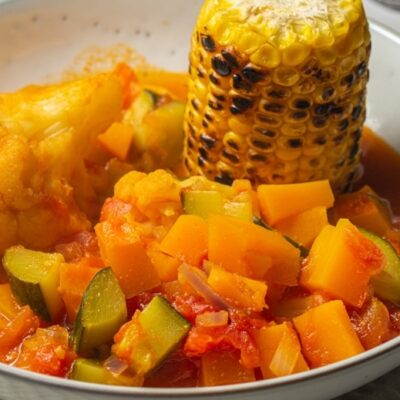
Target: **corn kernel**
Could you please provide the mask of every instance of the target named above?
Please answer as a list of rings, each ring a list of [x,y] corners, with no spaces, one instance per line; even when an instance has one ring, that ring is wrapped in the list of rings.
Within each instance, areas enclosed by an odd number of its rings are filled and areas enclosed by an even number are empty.
[[[329,48],[321,48],[317,50],[316,51],[316,55],[319,61],[322,66],[326,66],[331,65],[335,63],[337,58],[336,53],[332,50],[334,49],[327,47]]]
[[[237,118],[231,117],[228,121],[228,125],[230,129],[231,130],[235,133],[239,135],[246,135],[250,133],[252,129],[252,127],[246,122],[248,121],[242,121]]]
[[[295,85],[299,80],[300,76],[298,72],[295,68],[287,67],[280,67],[274,70],[273,78],[274,82],[280,85],[288,87]]]
[[[300,64],[305,60],[306,60],[309,55],[311,52],[311,48],[308,46],[303,45],[298,43],[296,45],[296,43],[283,50],[282,55],[282,63],[287,66],[296,66]]]
[[[250,178],[254,184],[262,182],[283,183],[330,178],[335,189],[339,191],[348,187],[359,163],[358,139],[353,133],[359,131],[365,119],[365,98],[370,50],[370,36],[361,0],[321,0],[314,2],[307,0],[264,0],[253,3],[246,0],[206,0],[192,40],[190,96],[186,114],[185,133],[190,140],[185,147],[185,162],[190,173],[202,173],[210,178],[225,182],[238,178]],[[201,158],[207,145],[207,160]]]
[[[274,47],[269,44],[264,44],[263,46],[259,47],[257,51],[256,51],[251,55],[250,59],[253,63],[262,67],[272,69],[276,67],[280,64],[281,60],[281,55],[279,51]]]

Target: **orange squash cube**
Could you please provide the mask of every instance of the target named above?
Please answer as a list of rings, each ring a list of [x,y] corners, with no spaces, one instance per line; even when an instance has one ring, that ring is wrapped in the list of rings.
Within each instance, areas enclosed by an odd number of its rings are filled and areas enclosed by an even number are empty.
[[[95,229],[98,239],[101,256],[112,269],[119,281],[121,288],[128,299],[140,293],[157,287],[160,283],[159,277],[147,254],[145,247],[137,233],[131,227],[123,226],[121,228],[114,226],[107,222],[103,222],[96,225]]]
[[[114,122],[108,129],[107,131],[102,134],[98,135],[97,139],[100,143],[103,146],[114,156],[122,160],[126,160],[127,158],[134,134],[133,129],[130,125],[118,122]]]
[[[208,284],[220,295],[237,308],[249,309],[255,311],[262,311],[266,306],[265,299],[268,287],[265,282],[246,278],[237,274],[231,273],[217,267],[212,267],[208,279]]]
[[[58,291],[59,291],[63,300],[68,316],[69,321],[73,323],[80,307],[85,290],[99,269],[87,266],[83,263],[72,264],[67,263],[60,265],[60,282]]]
[[[346,304],[356,307],[362,307],[369,294],[369,287],[370,279],[384,268],[385,256],[376,245],[364,237],[350,221],[344,219],[339,221],[336,227],[330,226],[325,227],[312,246],[306,265],[302,272],[300,280],[301,285],[312,291],[322,291],[334,298],[343,300]]]
[[[240,362],[239,356],[232,352],[223,352],[219,351],[217,352],[207,352],[201,359],[201,365],[200,378],[201,386],[216,386],[239,383],[250,382],[255,381],[254,369],[245,369]]]
[[[283,376],[305,371],[309,369],[305,360],[301,352],[301,348],[300,343],[294,330],[291,323],[287,322],[282,324],[265,327],[257,331],[255,335],[258,349],[259,348],[261,356],[261,368],[264,379]]]
[[[162,252],[160,248],[159,244],[154,242],[148,249],[148,254],[162,282],[168,282],[176,280],[178,276],[178,269],[182,262],[176,258]]]
[[[181,215],[175,223],[162,241],[160,246],[160,250],[167,254],[176,258],[183,262],[196,266],[201,266],[203,259],[207,256],[208,232],[207,224],[203,218],[195,215]]]
[[[365,351],[356,333],[353,328],[349,317],[342,301],[338,300],[334,300],[323,304],[310,310],[294,319],[293,321],[300,338],[304,355],[312,368],[315,368],[343,360]]]
[[[279,232],[293,239],[297,242],[308,248],[311,246],[314,240],[326,225],[328,225],[327,207],[316,207],[311,209],[279,221],[274,226]]]
[[[243,276],[249,276],[249,269],[246,263],[245,257],[247,250],[247,242],[243,226],[232,218],[221,216],[213,215],[209,217],[208,244],[208,257],[211,262],[221,266],[227,271],[234,272]]]
[[[280,233],[268,230],[249,222],[226,216],[212,215],[209,219],[208,248],[208,257],[211,262],[221,267],[227,271],[251,278],[265,280],[269,283],[288,285],[296,285],[300,266],[300,251],[285,240]]]
[[[281,220],[316,207],[322,207],[329,208],[333,206],[334,202],[334,196],[328,180],[293,184],[275,185],[259,185],[257,192],[262,214],[265,220],[272,225]]]

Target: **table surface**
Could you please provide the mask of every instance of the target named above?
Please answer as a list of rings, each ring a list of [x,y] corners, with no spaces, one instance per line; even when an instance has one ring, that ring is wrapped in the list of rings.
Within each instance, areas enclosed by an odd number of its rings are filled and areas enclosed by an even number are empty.
[[[379,379],[355,391],[342,396],[334,400],[400,400],[400,368],[399,368]],[[394,31],[400,34],[400,9],[396,10],[385,6],[373,0],[364,0],[366,11],[370,18],[384,25]],[[0,0],[0,3],[6,1],[8,0]]]

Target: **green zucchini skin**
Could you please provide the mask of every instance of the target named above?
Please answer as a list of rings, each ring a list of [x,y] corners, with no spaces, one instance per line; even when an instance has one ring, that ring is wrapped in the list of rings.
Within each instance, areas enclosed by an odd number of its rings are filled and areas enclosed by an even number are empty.
[[[138,346],[131,355],[132,368],[136,373],[145,375],[149,373],[159,366],[162,362],[181,342],[191,328],[191,324],[172,307],[164,297],[160,296],[155,296],[149,304],[144,309],[139,316],[138,322],[145,337],[142,348]],[[144,358],[151,361],[143,362]]]
[[[72,340],[74,350],[79,354],[89,354],[99,347],[111,343],[114,335],[122,325],[126,322],[127,314],[126,299],[119,285],[118,281],[111,268],[106,268],[99,271],[94,277],[87,288],[83,297],[74,325]]]
[[[13,246],[6,251],[3,258],[3,265],[8,276],[11,288],[14,295],[20,304],[25,305],[29,305],[33,311],[45,321],[50,322],[59,317],[64,307],[61,297],[58,291],[59,281],[59,269],[64,260],[63,255],[56,253],[46,253],[30,250],[20,246]]]
[[[372,241],[382,252],[386,258],[384,270],[379,274],[372,278],[372,284],[376,295],[383,300],[391,302],[395,304],[400,304],[400,257],[395,249],[388,241],[373,233],[362,228],[359,228],[360,232],[368,239]]]

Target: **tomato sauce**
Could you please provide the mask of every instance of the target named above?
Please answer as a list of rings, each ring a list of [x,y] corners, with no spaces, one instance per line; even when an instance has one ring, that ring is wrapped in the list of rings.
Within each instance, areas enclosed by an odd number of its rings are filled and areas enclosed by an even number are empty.
[[[380,196],[389,200],[396,215],[400,215],[400,153],[395,150],[378,135],[368,128],[364,128],[362,143],[362,163],[364,167],[364,174],[362,180],[362,184],[366,184],[373,188]]]

